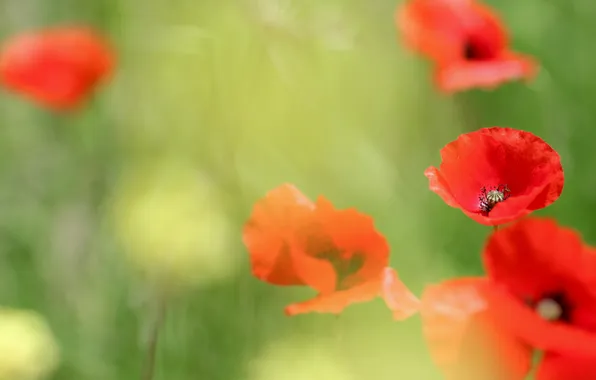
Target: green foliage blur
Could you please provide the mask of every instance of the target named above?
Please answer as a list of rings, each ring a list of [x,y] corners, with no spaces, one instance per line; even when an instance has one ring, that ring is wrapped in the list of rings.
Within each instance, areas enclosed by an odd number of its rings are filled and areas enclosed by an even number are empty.
[[[94,25],[110,37],[118,53],[118,72],[81,111],[71,115],[56,115],[13,93],[0,93],[0,305],[36,310],[46,317],[61,346],[61,365],[52,379],[65,380],[140,379],[153,312],[151,290],[126,261],[111,218],[121,179],[167,160],[184,161],[213,180],[235,231],[227,248],[236,260],[236,269],[226,277],[194,287],[170,301],[157,355],[156,380],[440,379],[423,344],[419,317],[397,324],[380,300],[350,307],[339,317],[314,314],[290,318],[283,316],[284,305],[313,296],[309,289],[275,288],[252,278],[240,232],[255,200],[284,181],[293,183],[312,199],[322,193],[339,207],[355,207],[373,216],[392,246],[392,265],[417,295],[426,285],[452,277],[483,274],[479,253],[490,229],[477,224],[430,193],[423,170],[440,162],[439,149],[458,135],[484,126],[508,126],[537,133],[561,154],[567,180],[563,195],[554,205],[536,214],[553,216],[581,231],[589,242],[596,244],[594,147],[596,117],[590,100],[596,92],[591,75],[596,63],[596,54],[591,50],[596,8],[592,1],[524,0],[490,1],[509,25],[514,48],[541,59],[543,69],[532,84],[511,83],[493,92],[473,91],[450,98],[436,93],[429,75],[429,64],[405,51],[398,41],[393,19],[395,1],[297,0],[4,0],[0,5],[0,36],[4,38],[28,29],[67,23]]]

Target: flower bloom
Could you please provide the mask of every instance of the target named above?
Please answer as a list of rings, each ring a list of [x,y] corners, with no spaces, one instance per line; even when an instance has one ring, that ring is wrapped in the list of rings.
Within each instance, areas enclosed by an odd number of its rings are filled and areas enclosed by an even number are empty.
[[[472,219],[484,225],[497,225],[510,222],[553,203],[562,193],[564,182],[563,171],[558,153],[540,138],[528,132],[508,128],[492,127],[461,135],[454,141],[446,145],[441,151],[442,160],[439,168],[430,167],[424,172],[429,181],[429,188],[440,196],[449,206],[459,208]]]
[[[22,94],[48,107],[58,110],[70,109],[77,106],[91,93],[94,88],[112,72],[114,64],[114,57],[106,42],[91,29],[83,27],[59,27],[16,35],[5,42],[0,54],[0,79],[5,87]]]
[[[500,18],[487,6],[472,0],[410,0],[404,5],[399,7],[396,13],[395,20],[406,46],[433,61],[436,67],[435,78],[439,89],[446,92],[453,92],[465,90],[475,87],[489,89],[496,87],[504,82],[524,78],[530,79],[536,74],[537,66],[532,58],[512,52],[509,47],[509,41],[507,33]]]
[[[477,375],[472,377],[509,380],[525,379],[530,369],[532,349],[546,351],[538,370],[538,380],[592,379],[596,371],[596,253],[593,248],[587,247],[576,232],[559,226],[550,219],[528,218],[494,232],[489,239],[483,252],[487,278],[466,278],[449,281],[427,288],[422,297],[421,313],[424,333],[434,361],[450,379],[468,378],[462,376]]]
[[[249,252],[253,274],[260,280],[276,285],[285,286],[295,285],[311,287],[319,293],[316,297],[307,301],[291,305],[286,308],[286,314],[291,315],[313,312],[338,314],[351,303],[362,302],[381,296],[392,311],[395,319],[404,319],[417,312],[418,300],[399,279],[396,272],[389,267],[389,247],[384,237],[376,230],[372,219],[354,209],[338,210],[322,196],[314,203],[292,185],[284,184],[268,193],[264,198],[257,202],[243,232],[243,240]]]

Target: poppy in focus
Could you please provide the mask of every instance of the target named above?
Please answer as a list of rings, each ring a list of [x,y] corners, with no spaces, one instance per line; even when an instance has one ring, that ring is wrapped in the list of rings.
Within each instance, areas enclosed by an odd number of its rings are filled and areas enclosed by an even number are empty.
[[[531,355],[534,349],[545,351],[544,359],[539,365],[539,380],[588,379],[595,372],[596,354],[596,295],[595,291],[596,269],[596,257],[592,248],[586,247],[576,232],[559,226],[553,220],[529,218],[494,232],[489,239],[484,251],[484,259],[488,277],[458,279],[427,287],[421,299],[421,313],[424,334],[433,360],[449,379],[524,379],[530,369]]]
[[[430,167],[424,172],[429,181],[429,188],[440,196],[449,206],[461,209],[467,216],[484,225],[498,225],[510,222],[553,203],[562,193],[564,182],[564,176],[559,154],[540,138],[528,132],[509,128],[492,127],[461,135],[441,149],[441,163],[439,168]]]
[[[48,107],[58,110],[72,109],[81,103],[101,81],[111,74],[114,64],[113,54],[104,39],[91,29],[83,27],[59,27],[17,35],[5,41],[0,54],[0,79],[5,87],[22,94]]]
[[[398,8],[395,19],[405,45],[414,51],[433,61],[435,66],[435,79],[440,90],[450,93],[475,88],[491,89],[507,81],[532,78],[537,70],[537,65],[533,59],[527,56],[515,53],[510,50],[508,35],[503,23],[493,10],[477,1],[469,0],[409,0],[406,4]]]
[[[399,279],[396,272],[389,267],[389,246],[383,235],[376,231],[372,218],[353,209],[338,210],[322,196],[314,203],[292,185],[285,184],[267,193],[265,197],[257,202],[243,232],[243,241],[249,252],[253,274],[262,281],[281,286],[298,285],[311,287],[319,293],[316,297],[307,301],[291,305],[286,308],[286,315],[294,315],[311,312],[339,314],[349,304],[368,301],[378,296],[382,297],[396,319],[405,319],[417,312],[418,300]]]

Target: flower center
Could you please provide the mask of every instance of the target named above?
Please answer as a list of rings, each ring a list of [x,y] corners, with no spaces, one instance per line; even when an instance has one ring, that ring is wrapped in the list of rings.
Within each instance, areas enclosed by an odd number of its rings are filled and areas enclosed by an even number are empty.
[[[467,38],[467,39],[463,46],[463,56],[466,61],[484,61],[489,60],[494,58],[495,54],[494,50],[490,44],[477,37],[472,36]]]
[[[500,185],[487,190],[486,186],[481,188],[481,192],[479,198],[479,208],[482,215],[487,216],[497,203],[503,202],[509,198],[511,193],[507,185]]]
[[[542,298],[533,304],[533,308],[540,317],[548,321],[557,321],[570,322],[570,307],[563,293],[553,293],[542,297]]]
[[[336,282],[336,290],[345,290],[346,288],[345,279],[357,272],[361,269],[364,263],[364,259],[362,255],[358,254],[353,255],[349,258],[343,257],[341,253],[336,251],[329,251],[317,254],[316,257],[328,261],[333,267],[337,277]]]
[[[552,299],[547,298],[538,302],[535,309],[539,316],[546,320],[551,321],[555,321],[560,319],[563,314],[563,308],[559,303]]]

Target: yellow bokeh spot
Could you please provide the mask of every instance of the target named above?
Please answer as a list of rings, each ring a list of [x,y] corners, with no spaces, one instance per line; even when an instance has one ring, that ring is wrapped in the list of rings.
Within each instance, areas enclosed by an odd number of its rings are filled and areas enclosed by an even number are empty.
[[[226,278],[234,271],[236,262],[229,248],[229,243],[232,238],[229,222],[222,206],[221,201],[212,183],[191,166],[175,162],[168,162],[142,170],[135,170],[124,177],[113,205],[117,232],[128,258],[133,265],[152,281],[163,287],[170,289],[202,284]]]
[[[34,312],[4,308],[0,308],[0,380],[34,380],[43,379],[57,368],[59,356],[59,350],[52,333],[43,318]]]
[[[349,370],[329,346],[327,341],[318,342],[314,341],[305,342],[290,340],[272,344],[261,356],[251,363],[250,372],[250,380],[350,380],[354,379]]]

